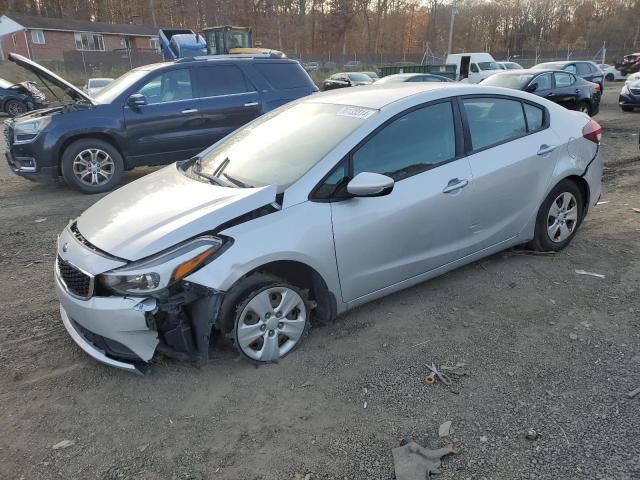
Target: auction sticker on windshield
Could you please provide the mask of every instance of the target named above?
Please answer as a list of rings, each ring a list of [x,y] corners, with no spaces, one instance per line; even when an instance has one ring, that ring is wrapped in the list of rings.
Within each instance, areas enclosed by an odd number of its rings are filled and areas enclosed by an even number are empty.
[[[376,112],[377,110],[358,107],[354,107],[348,106],[350,107],[344,107],[337,111],[337,115],[342,116],[357,118],[364,119],[368,118]]]

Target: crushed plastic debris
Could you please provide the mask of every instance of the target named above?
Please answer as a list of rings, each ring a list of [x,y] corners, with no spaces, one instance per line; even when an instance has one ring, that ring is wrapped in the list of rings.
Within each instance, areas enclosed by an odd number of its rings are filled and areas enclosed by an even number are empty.
[[[603,279],[605,278],[605,275],[593,272],[586,271],[582,269],[577,269],[576,268],[575,273],[581,275],[591,276]]]
[[[432,474],[440,474],[441,458],[449,454],[456,452],[452,446],[445,447],[435,450],[431,450],[423,447],[414,441],[411,436],[407,436],[401,441],[401,446],[392,449],[396,480],[424,480]]]

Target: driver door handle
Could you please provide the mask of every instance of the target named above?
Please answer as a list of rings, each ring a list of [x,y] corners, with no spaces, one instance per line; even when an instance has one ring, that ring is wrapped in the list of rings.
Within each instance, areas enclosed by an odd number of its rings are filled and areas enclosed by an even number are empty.
[[[189,108],[191,109],[186,109],[181,111],[181,114],[187,114],[194,113],[198,112],[198,110],[194,108]]]
[[[467,186],[469,182],[465,179],[460,180],[456,178],[449,181],[447,186],[441,191],[444,193],[451,193],[459,190]]]
[[[245,102],[244,107],[251,107],[259,105],[259,103],[257,102],[248,102],[250,103],[246,103]]]
[[[550,146],[546,144],[542,144],[544,145],[541,145],[537,153],[537,155],[542,156],[552,152],[557,147],[553,146]]]

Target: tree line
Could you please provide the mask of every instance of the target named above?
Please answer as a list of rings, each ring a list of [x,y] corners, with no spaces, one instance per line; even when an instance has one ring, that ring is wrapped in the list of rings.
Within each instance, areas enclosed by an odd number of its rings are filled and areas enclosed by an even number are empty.
[[[62,17],[128,24],[136,19],[147,25],[160,27],[181,26],[199,30],[205,27],[223,24],[247,25],[253,28],[255,39],[261,41],[263,46],[285,51],[289,56],[310,59],[314,56],[350,57],[399,55],[414,58],[423,54],[427,47],[435,54],[446,54],[452,9],[456,11],[452,52],[475,51],[509,52],[517,56],[518,52],[559,49],[595,51],[605,44],[613,57],[640,50],[640,0],[25,0],[0,0],[0,11],[56,17]]]

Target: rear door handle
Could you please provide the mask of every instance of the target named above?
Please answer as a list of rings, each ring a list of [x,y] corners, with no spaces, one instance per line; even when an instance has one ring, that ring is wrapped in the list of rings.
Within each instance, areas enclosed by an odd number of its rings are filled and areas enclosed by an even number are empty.
[[[260,104],[257,102],[248,102],[250,103],[246,103],[245,102],[244,107],[250,107],[257,106]]]
[[[550,97],[556,96],[555,95],[554,93],[550,93],[545,96]]]
[[[460,180],[456,178],[451,180],[450,180],[448,184],[442,191],[444,193],[451,193],[461,189],[467,186],[468,184],[469,183],[467,179]]]
[[[181,114],[187,114],[194,113],[198,112],[198,110],[193,108],[189,109],[186,109],[182,111],[181,110]]]
[[[544,144],[542,145],[541,145],[537,153],[537,155],[542,156],[552,152],[556,148],[555,146],[551,146]]]

